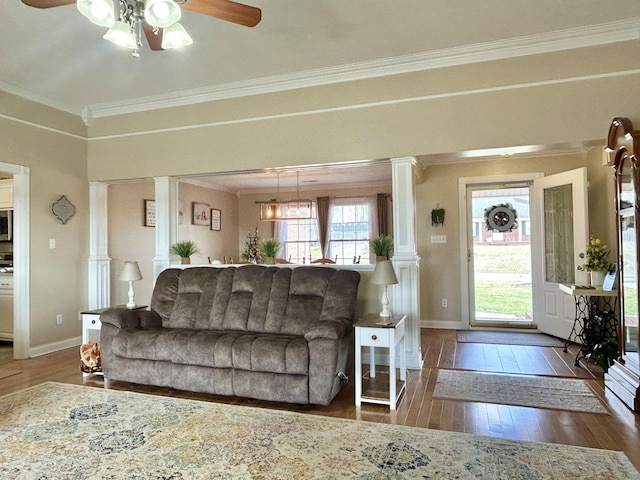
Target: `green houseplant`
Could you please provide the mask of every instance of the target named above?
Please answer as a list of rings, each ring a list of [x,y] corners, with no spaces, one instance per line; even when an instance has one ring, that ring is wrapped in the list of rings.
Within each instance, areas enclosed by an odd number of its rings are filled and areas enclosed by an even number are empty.
[[[190,257],[195,254],[199,253],[199,249],[195,243],[190,240],[184,240],[186,241],[181,241],[174,244],[170,247],[172,253],[177,255],[181,257],[181,263],[186,264],[190,264]]]
[[[370,247],[378,259],[387,260],[389,256],[389,254],[393,249],[393,240],[391,236],[387,235],[381,235],[371,240],[370,241]]]
[[[265,239],[260,242],[258,250],[260,256],[264,262],[270,264],[275,263],[275,257],[278,251],[281,247],[281,243],[274,239]]]

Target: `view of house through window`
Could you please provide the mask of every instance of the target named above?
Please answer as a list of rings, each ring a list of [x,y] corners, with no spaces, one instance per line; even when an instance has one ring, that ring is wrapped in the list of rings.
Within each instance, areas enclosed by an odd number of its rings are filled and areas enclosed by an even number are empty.
[[[472,191],[471,201],[472,207],[471,230],[473,237],[472,247],[473,265],[471,288],[473,301],[474,323],[491,322],[520,324],[532,322],[532,317],[531,236],[529,186],[514,188],[478,187]]]

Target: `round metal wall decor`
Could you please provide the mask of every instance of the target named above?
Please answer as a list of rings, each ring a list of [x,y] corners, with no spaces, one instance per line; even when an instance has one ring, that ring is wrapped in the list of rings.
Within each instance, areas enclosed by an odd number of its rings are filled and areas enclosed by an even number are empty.
[[[490,230],[496,232],[504,232],[511,231],[518,227],[517,218],[517,212],[510,203],[502,203],[504,204],[499,204],[488,207],[484,210],[484,216],[487,230]]]

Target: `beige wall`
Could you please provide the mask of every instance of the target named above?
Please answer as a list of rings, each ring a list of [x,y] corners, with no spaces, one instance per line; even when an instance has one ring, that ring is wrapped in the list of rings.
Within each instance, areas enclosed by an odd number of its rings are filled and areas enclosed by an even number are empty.
[[[128,300],[128,282],[122,282],[118,280],[125,261],[133,260],[138,262],[144,280],[134,283],[135,299],[137,304],[149,304],[154,284],[153,270],[153,259],[155,255],[155,228],[144,226],[144,200],[153,200],[155,196],[155,186],[153,180],[149,180],[108,185],[108,250],[111,261],[111,304],[125,304]],[[183,213],[183,220],[178,225],[177,240],[192,240],[199,246],[201,253],[192,257],[191,262],[195,264],[207,263],[207,257],[214,259],[233,254],[237,246],[238,228],[238,211],[237,200],[235,195],[183,182],[179,182],[179,204]],[[191,224],[191,205],[193,201],[207,204],[222,211],[222,231],[213,231],[206,227]],[[176,256],[175,261],[180,262]]]
[[[137,261],[142,274],[143,280],[134,283],[135,303],[148,306],[153,287],[153,259],[155,255],[155,228],[144,226],[144,199],[153,200],[155,196],[155,186],[152,180],[108,185],[108,254],[111,259],[111,277],[110,281],[111,297],[110,305],[122,305],[128,303],[128,282],[118,281],[125,261]]]
[[[178,225],[178,240],[193,240],[198,246],[201,252],[191,258],[191,264],[198,264],[207,263],[208,258],[222,261],[224,257],[234,256],[238,259],[236,252],[238,241],[238,226],[240,219],[237,195],[183,182],[179,182],[179,208],[182,212],[182,223]],[[204,203],[215,209],[221,210],[221,231],[212,231],[209,226],[192,225],[192,202]]]
[[[589,217],[590,231],[615,248],[615,240],[613,172],[610,168],[602,166],[602,158],[599,148],[594,148],[588,153],[582,154],[521,159],[509,159],[431,166],[424,168],[424,182],[416,187],[416,200],[418,207],[418,253],[421,258],[420,270],[421,286],[420,298],[421,318],[428,321],[447,321],[456,322],[462,320],[461,291],[461,280],[460,249],[464,241],[460,234],[459,217],[458,181],[460,177],[492,176],[521,173],[541,172],[548,175],[586,166],[589,184]],[[443,227],[431,227],[429,211],[438,203],[446,210],[446,221]],[[430,244],[431,235],[447,235],[447,244]],[[442,308],[442,298],[448,298],[448,308]]]
[[[316,164],[454,152],[481,148],[603,140],[613,116],[627,116],[640,124],[640,112],[630,99],[640,98],[640,46],[637,41],[440,69],[220,101],[135,114],[96,119],[90,127],[89,176],[92,181],[167,175],[182,175]]]
[[[82,132],[84,128],[79,118],[21,99],[3,94],[0,103],[0,162],[30,167],[30,237],[29,241],[31,290],[30,313],[30,347],[40,347],[78,337],[81,331],[78,312],[87,308],[88,209],[87,154],[87,141],[73,132]],[[51,204],[64,194],[74,204],[77,213],[63,226],[50,211]],[[42,128],[26,122],[41,119],[46,128]],[[63,325],[56,325],[57,314],[63,314]],[[56,249],[49,249],[49,239],[56,239]]]

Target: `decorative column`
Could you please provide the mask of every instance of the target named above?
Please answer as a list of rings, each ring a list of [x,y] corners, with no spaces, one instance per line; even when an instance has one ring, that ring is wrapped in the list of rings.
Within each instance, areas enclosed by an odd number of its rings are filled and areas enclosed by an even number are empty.
[[[156,216],[155,239],[155,255],[153,260],[154,268],[154,282],[158,275],[164,270],[170,267],[170,246],[177,241],[178,195],[178,184],[177,179],[169,177],[155,177],[155,194]]]
[[[416,159],[412,157],[391,158],[392,170],[392,186],[394,238],[394,254],[392,260],[399,282],[392,287],[392,311],[398,314],[405,314],[407,317],[405,321],[405,346],[406,366],[410,369],[421,369],[423,364],[421,349],[420,326],[420,301],[419,262],[421,258],[417,255],[416,240],[416,212],[414,171],[416,164]]]
[[[97,182],[90,182],[89,223],[89,248],[88,271],[88,308],[91,310],[110,306],[110,265],[111,259],[108,255],[108,225],[107,204],[108,196],[107,191],[109,185]]]

